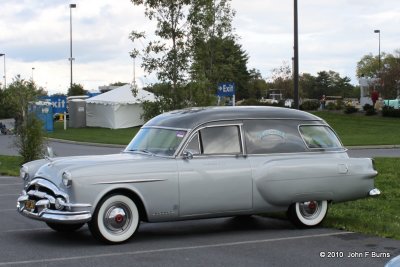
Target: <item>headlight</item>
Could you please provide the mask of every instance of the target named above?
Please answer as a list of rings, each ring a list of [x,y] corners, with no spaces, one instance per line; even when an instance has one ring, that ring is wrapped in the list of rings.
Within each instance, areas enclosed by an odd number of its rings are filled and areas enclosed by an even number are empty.
[[[29,174],[28,170],[29,171],[27,166],[22,166],[20,169],[20,176],[24,181],[25,179],[25,181],[29,179]]]
[[[62,181],[65,187],[66,186],[68,189],[72,184],[72,177],[71,173],[70,173],[66,171],[66,173],[65,171],[62,175]]]

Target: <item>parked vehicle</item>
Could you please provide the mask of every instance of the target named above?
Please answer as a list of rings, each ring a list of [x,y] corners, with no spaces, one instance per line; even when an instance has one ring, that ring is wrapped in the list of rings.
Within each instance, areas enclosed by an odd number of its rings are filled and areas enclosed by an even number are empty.
[[[46,222],[48,226],[57,231],[73,231],[88,223],[91,233],[99,239],[108,243],[118,243],[126,241],[137,231],[140,221],[159,222],[203,218],[259,214],[264,212],[287,211],[289,219],[298,226],[311,227],[320,224],[327,214],[329,203],[347,201],[381,194],[374,186],[374,177],[378,174],[370,158],[350,158],[335,133],[325,121],[311,114],[296,110],[273,107],[243,107],[223,107],[195,108],[173,111],[157,116],[145,124],[122,153],[113,155],[48,158],[23,164],[21,174],[25,187],[17,201],[17,209],[22,215]]]
[[[391,107],[395,109],[399,109],[400,107],[400,97],[398,97],[398,98],[390,100],[383,100],[385,106],[387,106]]]

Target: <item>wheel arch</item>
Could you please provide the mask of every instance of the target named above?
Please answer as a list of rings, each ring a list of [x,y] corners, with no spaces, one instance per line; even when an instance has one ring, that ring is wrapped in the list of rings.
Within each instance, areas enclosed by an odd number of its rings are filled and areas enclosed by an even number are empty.
[[[132,200],[134,201],[137,206],[139,212],[140,220],[143,221],[148,221],[148,217],[144,203],[141,196],[136,192],[127,188],[114,188],[104,193],[98,198],[94,207],[93,212],[97,207],[100,202],[111,195],[123,195],[128,197]]]

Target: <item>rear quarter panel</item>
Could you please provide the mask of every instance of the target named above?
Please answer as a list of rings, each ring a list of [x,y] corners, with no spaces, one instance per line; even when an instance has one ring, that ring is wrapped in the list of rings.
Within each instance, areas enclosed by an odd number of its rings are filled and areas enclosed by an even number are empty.
[[[372,159],[348,158],[347,153],[304,153],[297,155],[253,157],[252,161],[254,185],[254,206],[260,208],[264,205],[263,201],[275,206],[288,206],[295,202],[314,200],[330,200],[335,202],[339,202],[358,199],[368,196],[368,192],[374,188],[374,177],[378,174],[373,168]]]

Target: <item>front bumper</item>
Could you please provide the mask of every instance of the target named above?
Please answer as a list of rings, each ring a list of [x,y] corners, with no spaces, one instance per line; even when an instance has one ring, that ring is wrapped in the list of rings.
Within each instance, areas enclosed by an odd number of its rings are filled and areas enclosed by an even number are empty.
[[[26,190],[23,190],[17,201],[17,211],[21,214],[29,218],[46,222],[69,224],[85,223],[91,220],[91,204],[79,204],[69,203],[69,196],[57,189],[53,183],[43,179],[35,179],[26,186]]]

